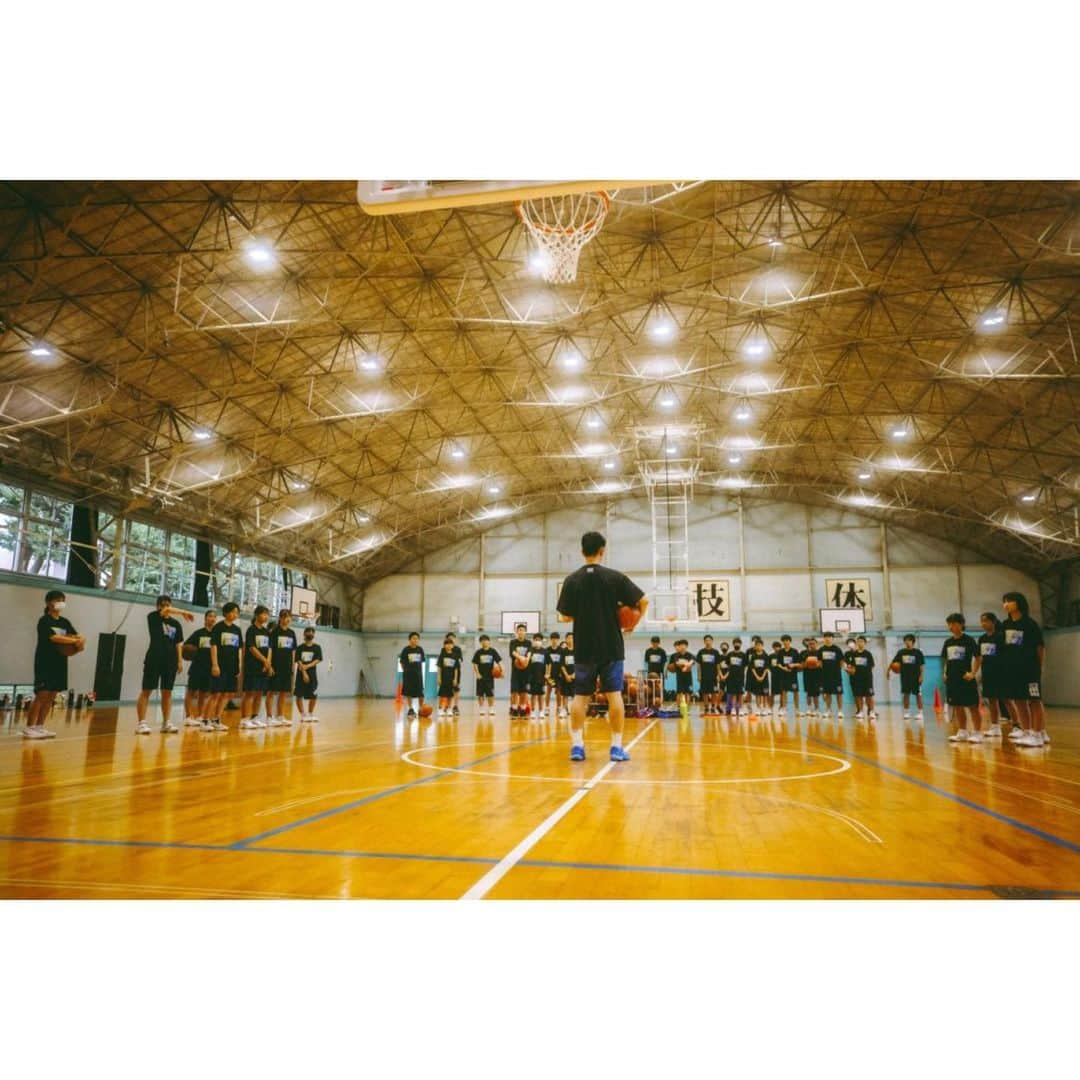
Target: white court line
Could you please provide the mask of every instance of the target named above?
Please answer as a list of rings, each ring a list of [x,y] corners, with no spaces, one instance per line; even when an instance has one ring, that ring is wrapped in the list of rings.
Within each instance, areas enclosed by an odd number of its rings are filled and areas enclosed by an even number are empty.
[[[477,900],[483,898],[540,840],[588,794],[617,763],[609,761],[589,780],[485,874],[461,897],[465,900]],[[626,747],[627,751],[633,748],[660,719],[655,717]]]

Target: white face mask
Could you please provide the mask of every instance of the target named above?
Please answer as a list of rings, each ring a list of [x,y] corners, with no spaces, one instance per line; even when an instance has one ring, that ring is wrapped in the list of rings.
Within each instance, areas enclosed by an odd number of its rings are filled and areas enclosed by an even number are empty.
[[[60,612],[64,610],[66,606],[66,602],[62,601],[54,602],[54,607],[57,612]]]

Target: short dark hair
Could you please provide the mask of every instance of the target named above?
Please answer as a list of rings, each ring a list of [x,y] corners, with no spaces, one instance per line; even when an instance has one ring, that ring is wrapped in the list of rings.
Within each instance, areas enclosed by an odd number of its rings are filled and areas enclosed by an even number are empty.
[[[222,612],[223,616],[239,610],[239,605],[235,602],[228,602],[222,606]]]
[[[740,645],[742,644],[742,639],[739,637],[735,637],[733,640],[733,644]]]
[[[316,631],[314,626],[308,626],[304,628],[304,634],[305,636],[309,635],[314,636]]]
[[[823,636],[828,637],[835,636],[833,630],[823,630]]]
[[[778,641],[773,641],[771,646],[773,649],[777,649],[781,647],[781,643]]]
[[[583,534],[581,541],[581,546],[582,552],[585,557],[593,557],[606,547],[606,539],[601,533],[594,531],[590,531]]]
[[[537,631],[538,632],[534,632],[532,636],[534,640],[537,639],[541,639],[542,641],[543,635],[541,632]]]
[[[982,619],[988,619],[993,623],[996,629],[1000,627],[1001,621],[995,613],[988,611],[982,613],[980,617]]]
[[[515,626],[515,631],[521,629],[527,630],[527,625],[524,623],[517,623]]]
[[[650,638],[650,644],[656,644],[660,643],[660,637],[655,635]]]
[[[674,642],[675,647],[678,647],[680,645],[685,645],[688,647],[688,639],[679,639]]]
[[[410,639],[414,636],[418,637],[420,636],[419,632],[413,631],[414,632],[410,632],[408,636]]]
[[[791,641],[792,639],[790,634],[785,634],[781,636],[781,641]]]
[[[560,638],[561,634],[557,631],[552,631],[549,636],[552,638]]]
[[[172,605],[172,598],[167,595],[159,595],[156,600],[156,607],[160,608],[164,605]]]
[[[479,640],[482,642],[486,641],[490,641],[490,637],[486,634],[481,634]]]
[[[1002,597],[1003,602],[1010,602],[1015,603],[1023,616],[1028,616],[1030,610],[1028,601],[1025,595],[1019,592],[1007,592]]]
[[[859,641],[866,642],[866,637],[862,635],[859,635],[856,640]]]
[[[259,604],[255,608],[253,614],[253,620],[258,618],[262,614],[269,614],[269,610],[267,606]]]
[[[947,615],[945,620],[947,624],[958,623],[962,628],[966,627],[966,620],[963,614],[959,612],[954,612]]]
[[[904,634],[903,641],[908,642],[908,641],[912,642],[916,642],[916,635],[908,633],[910,634]]]
[[[62,600],[66,600],[66,594],[59,590],[51,590],[47,592],[45,599],[46,604],[47,604]]]
[[[712,641],[713,639],[712,635],[706,634],[703,638],[704,641]]]
[[[279,609],[278,618],[279,620],[286,616],[290,616],[291,618],[292,613],[290,609],[286,608]]]

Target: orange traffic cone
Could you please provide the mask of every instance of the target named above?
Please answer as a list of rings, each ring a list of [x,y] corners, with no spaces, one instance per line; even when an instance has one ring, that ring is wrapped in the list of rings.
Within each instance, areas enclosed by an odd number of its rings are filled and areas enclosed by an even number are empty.
[[[398,707],[403,703],[403,692],[402,681],[397,683],[395,702]]]
[[[933,706],[935,711],[939,713],[943,711],[943,704],[939,687],[935,686]]]

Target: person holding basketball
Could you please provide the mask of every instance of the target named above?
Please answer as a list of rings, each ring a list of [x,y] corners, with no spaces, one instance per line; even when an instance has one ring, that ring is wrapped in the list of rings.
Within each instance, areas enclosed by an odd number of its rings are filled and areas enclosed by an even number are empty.
[[[54,738],[56,733],[44,727],[46,715],[51,711],[56,694],[68,688],[68,656],[85,648],[85,639],[62,613],[66,603],[66,595],[57,589],[46,593],[44,613],[37,623],[37,643],[34,658],[34,684],[35,696],[28,710],[26,726],[22,733],[24,737],[38,739]]]
[[[584,727],[587,708],[598,680],[608,703],[608,717],[611,728],[610,761],[627,762],[630,754],[621,746],[625,714],[622,695],[625,648],[622,629],[618,613],[619,605],[636,609],[641,617],[649,605],[643,591],[624,574],[601,565],[607,541],[600,532],[588,531],[581,537],[581,548],[585,564],[565,579],[556,605],[560,621],[573,623],[575,646],[575,690],[571,712],[572,761],[585,761]]]

